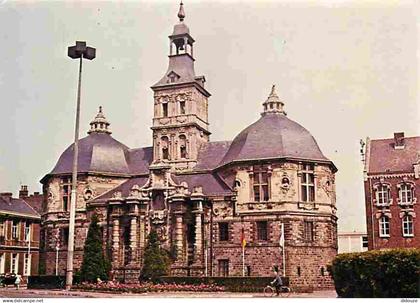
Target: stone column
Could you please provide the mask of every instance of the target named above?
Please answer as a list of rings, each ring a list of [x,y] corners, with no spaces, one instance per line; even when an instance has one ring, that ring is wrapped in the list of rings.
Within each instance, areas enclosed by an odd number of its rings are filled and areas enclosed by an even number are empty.
[[[113,262],[117,267],[119,264],[119,243],[120,239],[119,226],[119,219],[118,217],[114,217],[113,219],[112,236],[112,258]]]
[[[182,214],[177,214],[176,218],[175,235],[175,241],[177,256],[177,260],[182,262],[183,260],[183,219]]]
[[[130,263],[136,263],[137,261],[137,217],[133,215],[131,218],[130,227],[130,253],[131,251],[130,258]]]
[[[197,201],[197,209],[198,210],[194,211],[195,215],[195,233],[194,254],[194,262],[197,263],[201,264],[202,260],[203,253],[203,249],[202,242],[203,244],[202,227],[202,216],[203,212],[202,207],[202,201],[200,200],[201,201]]]
[[[143,253],[145,246],[145,217],[144,215],[140,215],[139,220],[139,259],[142,264],[142,259]]]

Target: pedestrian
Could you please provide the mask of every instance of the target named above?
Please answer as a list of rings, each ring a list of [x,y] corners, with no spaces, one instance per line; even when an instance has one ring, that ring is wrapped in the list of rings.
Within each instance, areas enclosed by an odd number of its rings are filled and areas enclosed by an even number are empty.
[[[16,276],[15,283],[14,283],[16,287],[16,289],[20,289],[19,288],[21,281],[21,276],[18,274],[16,274]]]
[[[274,266],[275,279],[271,282],[271,286],[272,285],[275,287],[276,291],[276,296],[279,296],[280,294],[281,288],[283,285],[283,281],[279,270],[277,266]]]

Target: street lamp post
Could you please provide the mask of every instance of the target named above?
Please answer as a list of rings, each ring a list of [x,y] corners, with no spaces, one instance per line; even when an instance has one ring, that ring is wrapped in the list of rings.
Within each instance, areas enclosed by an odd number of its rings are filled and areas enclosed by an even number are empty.
[[[67,254],[66,288],[68,290],[71,288],[73,279],[73,265],[74,243],[75,216],[76,204],[77,182],[78,149],[79,126],[80,110],[81,81],[82,69],[82,60],[83,58],[91,60],[95,58],[96,53],[96,49],[91,47],[86,47],[86,42],[77,41],[75,46],[68,47],[68,56],[74,59],[79,59],[79,74],[77,98],[76,115],[75,129],[74,150],[73,157],[72,178],[71,201],[70,206],[69,229],[69,234]]]

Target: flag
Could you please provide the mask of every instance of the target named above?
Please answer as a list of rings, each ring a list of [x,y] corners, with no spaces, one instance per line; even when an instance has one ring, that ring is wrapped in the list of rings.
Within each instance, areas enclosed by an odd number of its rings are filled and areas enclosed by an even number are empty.
[[[241,244],[243,248],[246,246],[245,234],[244,233],[244,228],[242,228],[241,235]]]
[[[284,223],[281,223],[281,228],[279,241],[279,245],[282,250],[284,247],[285,242],[284,233]]]

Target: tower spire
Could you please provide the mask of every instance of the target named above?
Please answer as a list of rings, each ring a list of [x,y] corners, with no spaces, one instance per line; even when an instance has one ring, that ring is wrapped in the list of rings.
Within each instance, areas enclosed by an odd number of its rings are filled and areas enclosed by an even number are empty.
[[[263,111],[262,115],[264,115],[268,113],[273,113],[286,115],[286,113],[283,108],[284,104],[280,99],[277,94],[276,91],[276,87],[273,83],[271,90],[271,91],[267,99],[263,104],[264,111]]]
[[[182,0],[181,0],[179,9],[178,14],[179,15],[177,15],[181,23],[184,20],[185,16],[185,12],[183,7],[183,3]]]

